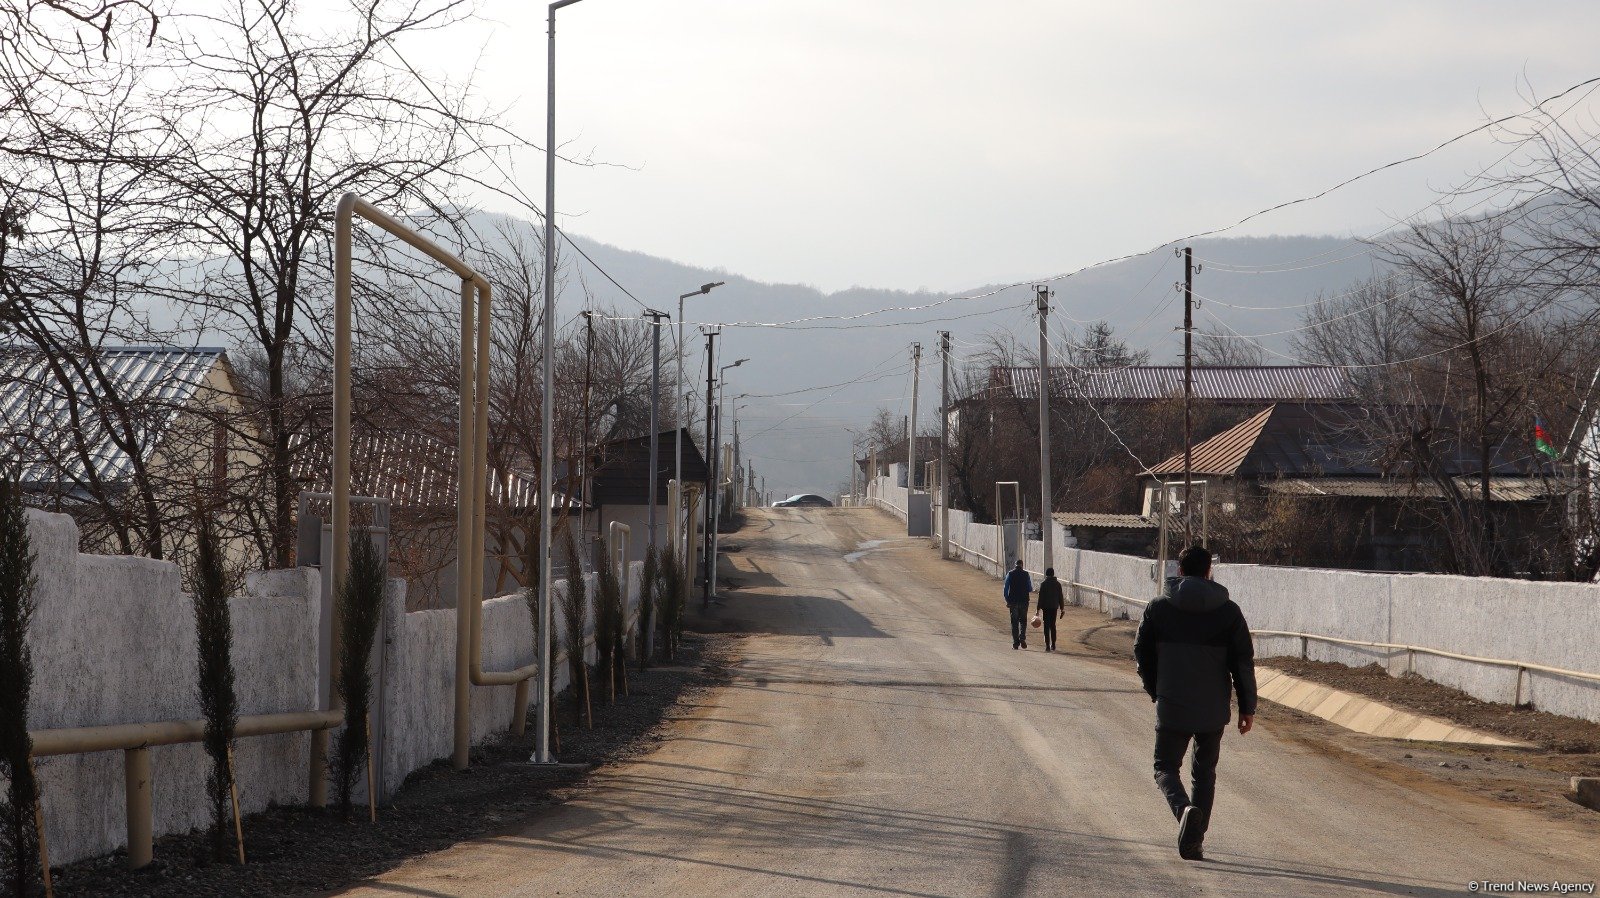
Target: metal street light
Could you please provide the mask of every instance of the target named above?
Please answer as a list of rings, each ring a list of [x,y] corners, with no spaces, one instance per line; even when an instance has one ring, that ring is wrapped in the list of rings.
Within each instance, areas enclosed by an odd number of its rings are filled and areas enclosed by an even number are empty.
[[[677,335],[677,383],[676,390],[679,394],[683,393],[683,369],[685,351],[684,336],[684,304],[687,299],[696,296],[708,294],[714,288],[724,285],[724,282],[713,282],[702,285],[698,290],[680,295],[678,302]],[[678,421],[679,427],[675,439],[675,476],[681,488],[683,483],[682,460],[682,431],[687,421],[687,400],[679,407]],[[674,520],[676,520],[676,510],[674,510]]]
[[[555,284],[554,243],[556,213],[555,198],[555,86],[556,64],[555,59],[556,11],[580,0],[556,0],[548,5],[546,180],[543,245],[544,341],[540,473],[540,534],[539,641],[539,709],[534,762],[542,764],[554,763],[549,749],[551,716],[550,705],[552,667],[552,570],[553,442]]]
[[[711,482],[708,486],[708,523],[706,567],[704,573],[707,603],[716,596],[716,554],[719,544],[722,469],[720,445],[723,399],[728,370],[738,367],[751,359],[742,358],[719,369],[716,381],[715,424],[711,422],[712,410],[708,409],[708,442],[711,455],[710,466]]]

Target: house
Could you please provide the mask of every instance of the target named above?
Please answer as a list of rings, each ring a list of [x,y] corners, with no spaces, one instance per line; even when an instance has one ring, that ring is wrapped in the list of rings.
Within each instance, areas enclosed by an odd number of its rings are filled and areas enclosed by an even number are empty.
[[[590,484],[589,506],[595,510],[589,534],[594,538],[607,532],[613,521],[626,524],[632,533],[628,561],[643,561],[648,543],[648,525],[652,503],[649,493],[649,435],[608,441],[598,448]],[[658,462],[655,504],[658,529],[658,544],[667,546],[667,527],[671,519],[668,503],[668,482],[675,476],[677,437],[682,434],[682,470],[685,483],[704,484],[709,469],[688,428],[660,432],[658,436]]]
[[[1400,464],[1380,464],[1380,453],[1357,424],[1368,413],[1358,405],[1337,403],[1274,403],[1241,423],[1191,448],[1191,481],[1201,484],[1193,492],[1197,518],[1203,515],[1213,533],[1235,527],[1303,525],[1309,541],[1330,544],[1347,536],[1338,565],[1373,570],[1428,570],[1443,547],[1437,521],[1417,511],[1445,501],[1481,502],[1479,463],[1467,446],[1457,446],[1442,452],[1434,478]],[[1511,543],[1536,530],[1547,505],[1558,492],[1548,469],[1530,456],[1502,446],[1495,450],[1489,470],[1490,499],[1501,512],[1503,538]],[[1145,509],[1159,516],[1156,494],[1165,485],[1172,513],[1182,513],[1174,498],[1183,479],[1184,455],[1180,452],[1147,471]],[[1266,516],[1278,514],[1277,525],[1229,519],[1238,516]],[[1299,507],[1297,516],[1283,511]]]
[[[236,511],[229,488],[259,465],[232,368],[223,349],[215,347],[104,346],[76,355],[47,354],[27,346],[0,347],[0,463],[15,477],[33,505],[72,514],[80,525],[84,551],[176,558],[193,548],[192,521],[197,509],[210,508],[219,519],[224,551],[234,565],[246,564],[252,549],[231,516]]]
[[[902,439],[877,448],[876,459],[880,475],[887,474],[891,471],[891,466],[899,465],[895,486],[906,487],[904,466],[907,461],[908,443]],[[932,435],[922,435],[917,438],[917,485],[919,489],[928,487],[927,463],[937,461],[940,456],[941,437]],[[870,469],[874,456],[870,453],[856,460],[858,471],[863,478],[871,479]]]
[[[351,496],[381,500],[388,516],[389,559],[392,570],[407,581],[407,604],[410,609],[453,607],[457,601],[458,443],[444,436],[413,427],[356,430],[351,447]],[[535,473],[489,465],[484,538],[485,553],[483,595],[498,596],[525,585],[525,559],[536,530],[539,484]],[[325,434],[316,440],[298,436],[292,443],[292,475],[302,486],[301,554],[319,551],[312,541],[326,518],[332,458]],[[558,531],[565,519],[587,510],[566,492],[558,478],[555,491],[555,520]]]
[[[1350,401],[1355,392],[1345,369],[1310,365],[1266,365],[1262,366],[1198,366],[1191,369],[1192,395],[1199,401],[1215,404],[1257,406],[1274,401],[1292,401],[1304,404]],[[1099,368],[1051,367],[1051,396],[1109,403],[1134,403],[1172,400],[1183,396],[1185,371],[1183,365],[1159,366],[1142,365]],[[1038,402],[1040,376],[1037,366],[991,366],[986,391],[965,401],[997,402],[1002,401]]]

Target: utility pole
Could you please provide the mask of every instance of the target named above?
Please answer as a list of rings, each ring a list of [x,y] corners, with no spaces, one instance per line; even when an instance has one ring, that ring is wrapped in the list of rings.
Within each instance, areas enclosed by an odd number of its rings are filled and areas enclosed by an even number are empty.
[[[1051,384],[1047,332],[1047,318],[1052,292],[1046,285],[1036,285],[1036,301],[1039,325],[1039,422],[1040,444],[1041,532],[1045,568],[1053,568],[1053,547],[1051,511],[1052,492],[1051,481],[1049,394]]]
[[[703,558],[703,602],[709,606],[711,598],[711,565],[715,562],[710,559],[714,521],[716,462],[714,419],[714,391],[715,361],[714,340],[718,333],[716,328],[707,328],[707,381],[705,426],[707,447],[707,472],[705,484],[705,520],[706,532],[703,537],[705,558]]]
[[[581,313],[585,320],[586,334],[584,388],[582,402],[583,423],[582,444],[582,457],[580,461],[580,487],[582,494],[579,535],[586,555],[591,551],[588,541],[586,509],[591,501],[590,476],[591,450],[590,441],[591,423],[590,419],[592,380],[593,332],[593,317],[595,313],[591,310],[585,310]]]
[[[651,320],[652,330],[652,369],[651,392],[648,488],[649,500],[648,525],[648,544],[652,549],[657,547],[657,499],[659,464],[659,408],[661,321],[669,318],[668,314],[655,310],[647,310],[643,315]]]
[[[1184,395],[1183,406],[1184,410],[1183,519],[1183,532],[1185,545],[1190,544],[1193,538],[1193,521],[1191,500],[1192,480],[1192,364],[1193,360],[1192,345],[1193,324],[1192,320],[1193,302],[1192,282],[1194,277],[1192,247],[1185,247],[1182,251],[1184,262]]]
[[[951,333],[943,330],[940,334],[940,348],[942,360],[941,421],[941,440],[938,476],[940,509],[941,558],[946,560],[950,559],[950,543],[948,525],[948,509],[949,491],[947,485],[947,461],[949,442],[949,374]]]
[[[659,404],[661,321],[669,316],[657,310],[647,310],[644,315],[652,320],[652,368],[650,422],[648,487],[648,551],[658,555],[657,540],[657,523],[659,451]],[[655,628],[653,624],[644,635],[644,659],[647,664],[653,659],[655,643]],[[647,584],[640,595],[649,597],[651,587]],[[672,513],[675,521],[676,515],[675,508]]]
[[[916,492],[916,435],[915,428],[917,423],[918,403],[918,388],[920,376],[920,360],[922,347],[920,342],[914,342],[912,346],[912,361],[913,387],[910,416],[907,425],[908,448],[907,453],[907,486],[908,494],[907,503],[909,512],[910,496]]]

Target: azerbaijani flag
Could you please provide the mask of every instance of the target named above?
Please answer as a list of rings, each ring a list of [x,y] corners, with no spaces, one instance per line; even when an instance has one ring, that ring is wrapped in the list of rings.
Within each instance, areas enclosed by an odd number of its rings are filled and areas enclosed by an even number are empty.
[[[1536,418],[1534,428],[1534,449],[1552,459],[1558,458],[1559,454],[1552,442],[1541,418]]]

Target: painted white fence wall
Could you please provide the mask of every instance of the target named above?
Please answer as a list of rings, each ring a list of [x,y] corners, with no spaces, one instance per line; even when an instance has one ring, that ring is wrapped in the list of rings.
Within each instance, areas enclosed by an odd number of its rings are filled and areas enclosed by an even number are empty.
[[[1373,642],[1403,644],[1600,674],[1600,586],[1422,574],[1381,574],[1321,569],[1219,564],[1213,576],[1228,587],[1254,629],[1288,631]],[[1116,596],[1146,600],[1156,594],[1153,560],[1064,546],[1060,527],[1053,527],[1055,569],[1062,581],[1082,583],[1088,588],[1068,589],[1068,601],[1137,619],[1143,605]],[[1484,700],[1508,703],[1516,699],[1518,678],[1516,669],[1394,650],[1342,646],[1310,640],[1305,647],[1307,657],[1355,666],[1381,662],[1396,676],[1410,670]],[[1600,721],[1600,683],[1532,671],[1522,674],[1523,700],[1552,713]],[[998,578],[1014,559],[996,560],[998,526],[973,524],[969,512],[949,511],[952,551],[962,560]],[[881,476],[870,487],[872,504],[904,520],[906,492]],[[1257,651],[1262,656],[1300,655],[1301,639],[1289,637],[1257,637]],[[1043,567],[1043,542],[1027,539],[1023,551],[1024,565],[1039,578]]]
[[[143,558],[78,554],[78,529],[68,516],[27,512],[36,565],[36,608],[28,638],[35,669],[28,725],[36,729],[198,718],[196,638],[190,597],[183,592],[177,565]],[[408,773],[452,752],[455,609],[404,613],[404,581],[392,580],[388,597],[381,643],[384,651],[382,768],[386,792],[392,794]],[[320,577],[314,568],[252,574],[243,593],[232,598],[233,656],[241,714],[301,711],[316,707],[318,664],[315,647],[320,611]],[[108,852],[126,844],[122,751],[37,758],[52,863],[62,863]],[[245,812],[307,801],[308,733],[239,739],[235,761]],[[152,747],[154,834],[184,832],[210,823],[203,789],[209,762],[199,744]],[[484,602],[485,668],[500,671],[532,662],[535,650],[527,605],[520,593]],[[515,686],[473,687],[472,702],[473,740],[480,743],[511,726]],[[629,565],[628,592],[630,615],[637,611],[642,564]],[[556,665],[558,689],[566,685],[564,665]],[[564,632],[557,601],[555,634]],[[592,619],[587,652],[592,657]]]

